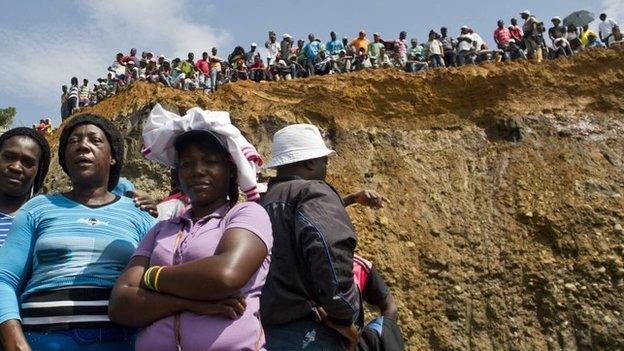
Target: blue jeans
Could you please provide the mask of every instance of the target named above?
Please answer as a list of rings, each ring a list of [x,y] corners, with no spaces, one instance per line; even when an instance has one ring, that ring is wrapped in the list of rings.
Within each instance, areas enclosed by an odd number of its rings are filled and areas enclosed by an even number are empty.
[[[289,323],[265,328],[266,342],[266,349],[269,351],[322,351],[345,350],[345,339],[334,330],[311,319],[304,318]]]
[[[216,91],[217,87],[218,81],[217,79],[220,72],[218,69],[211,69],[210,76],[210,88],[212,92]]]
[[[46,332],[26,332],[25,337],[33,351],[133,351],[136,334],[122,328],[78,328],[64,331]]]

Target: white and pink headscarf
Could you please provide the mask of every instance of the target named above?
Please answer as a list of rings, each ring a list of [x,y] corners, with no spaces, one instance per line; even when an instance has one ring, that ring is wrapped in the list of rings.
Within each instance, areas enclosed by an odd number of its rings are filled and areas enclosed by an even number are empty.
[[[256,201],[260,198],[257,183],[257,170],[263,165],[263,159],[257,151],[231,122],[229,112],[204,110],[198,107],[189,109],[183,117],[164,109],[160,104],[156,104],[150,113],[144,125],[142,134],[143,144],[141,152],[147,159],[155,161],[173,168],[176,164],[178,155],[174,147],[174,142],[177,137],[185,132],[195,130],[203,130],[208,131],[216,135],[227,150],[236,166],[239,186],[245,194],[248,201]]]

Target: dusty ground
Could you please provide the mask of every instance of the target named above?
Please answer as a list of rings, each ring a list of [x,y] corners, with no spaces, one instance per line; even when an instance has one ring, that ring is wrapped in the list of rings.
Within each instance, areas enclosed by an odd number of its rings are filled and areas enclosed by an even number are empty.
[[[624,157],[624,71],[621,51],[588,51],[575,59],[537,64],[527,63],[499,64],[430,71],[418,76],[388,69],[276,83],[237,83],[226,86],[213,96],[177,91],[154,85],[140,84],[87,110],[116,120],[126,134],[129,159],[123,172],[141,188],[161,197],[168,187],[167,171],[140,158],[140,128],[145,115],[156,101],[181,112],[193,106],[231,111],[234,121],[268,159],[272,134],[287,123],[310,122],[319,125],[339,155],[330,164],[330,181],[343,192],[365,188],[377,190],[390,200],[382,210],[349,209],[360,236],[358,252],[373,261],[385,276],[400,306],[400,320],[409,350],[619,350],[624,349],[624,232],[623,167]],[[67,184],[58,166],[54,166],[47,185],[54,190]]]

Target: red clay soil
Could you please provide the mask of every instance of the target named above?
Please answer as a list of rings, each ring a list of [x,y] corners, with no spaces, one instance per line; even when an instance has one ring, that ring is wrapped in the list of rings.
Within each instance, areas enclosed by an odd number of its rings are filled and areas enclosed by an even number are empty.
[[[623,51],[595,49],[572,58],[537,64],[521,62],[432,70],[418,75],[387,69],[272,83],[241,82],[227,85],[213,95],[175,90],[158,85],[140,83],[84,111],[100,114],[116,121],[126,135],[128,160],[123,173],[141,189],[163,197],[168,187],[167,171],[140,158],[140,129],[148,111],[157,102],[180,113],[194,106],[231,111],[233,120],[268,159],[272,133],[290,123],[307,122],[317,124],[339,155],[331,160],[329,179],[342,193],[365,188],[379,191],[389,200],[383,209],[349,208],[359,235],[358,253],[373,261],[391,287],[400,309],[400,322],[409,350],[563,350],[624,349],[624,230],[621,223],[624,219],[624,117],[624,84]],[[47,183],[51,190],[62,189],[68,182],[55,164]]]

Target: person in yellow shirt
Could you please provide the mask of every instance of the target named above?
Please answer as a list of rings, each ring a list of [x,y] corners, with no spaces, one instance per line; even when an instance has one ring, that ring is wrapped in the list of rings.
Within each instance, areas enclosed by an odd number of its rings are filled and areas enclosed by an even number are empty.
[[[366,32],[362,29],[359,33],[358,37],[351,41],[352,42],[348,45],[352,47],[354,52],[358,52],[363,48],[366,54],[368,51],[369,42],[366,38]]]
[[[596,33],[589,29],[588,25],[584,25],[580,34],[579,38],[583,46],[587,45],[589,41],[589,37],[591,33],[592,34],[597,37]]]

